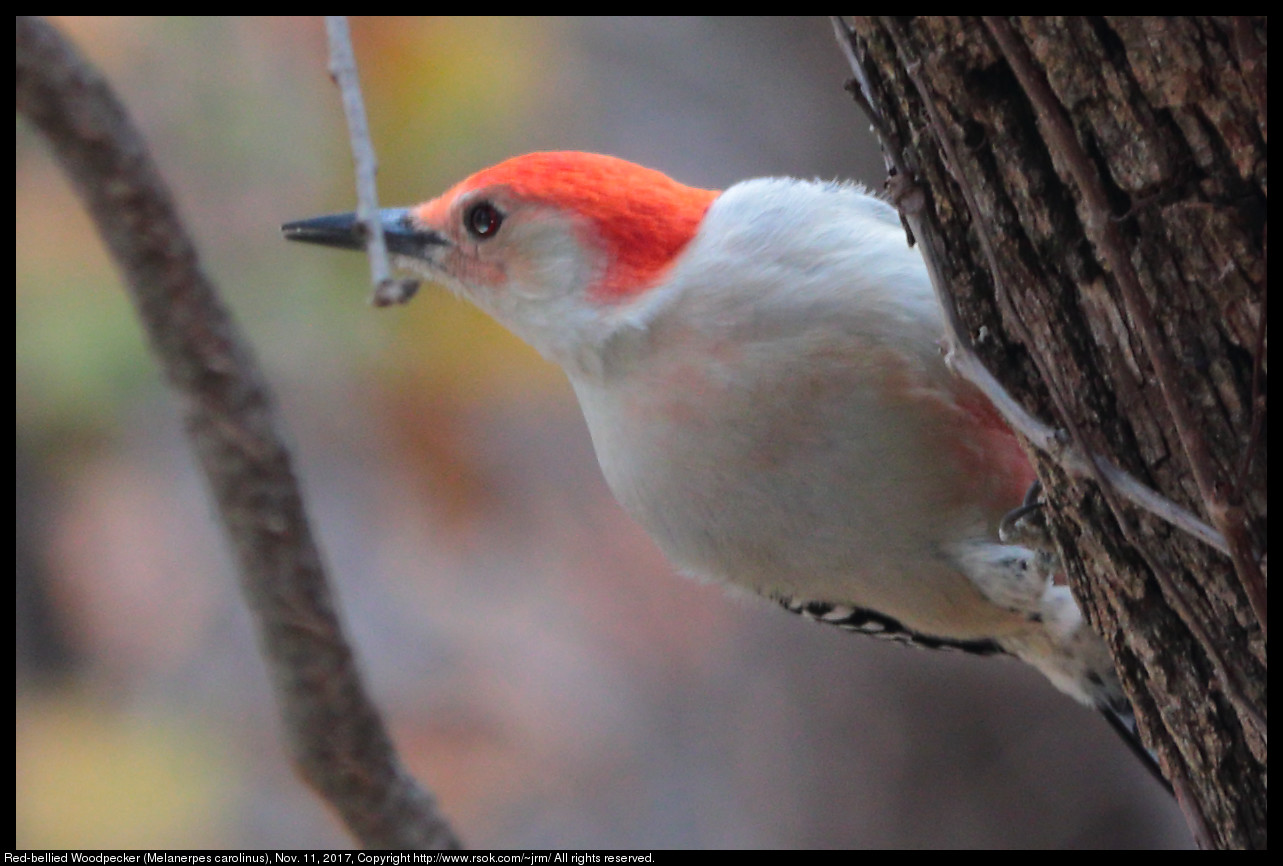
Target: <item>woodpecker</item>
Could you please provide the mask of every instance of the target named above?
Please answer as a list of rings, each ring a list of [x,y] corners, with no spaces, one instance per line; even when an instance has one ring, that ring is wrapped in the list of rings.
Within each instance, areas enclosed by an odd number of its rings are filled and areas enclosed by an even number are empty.
[[[926,647],[1015,656],[1039,670],[1062,692],[1103,712],[1157,776],[1153,758],[1141,746],[1106,646],[1088,625],[1047,553],[999,539],[999,524],[1035,479],[1027,455],[984,395],[948,371],[939,348],[944,320],[919,253],[908,245],[895,209],[856,185],[777,178],[749,179],[720,192],[686,186],[661,173],[608,155],[540,151],[481,170],[425,204],[379,212],[395,265],[445,286],[475,304],[563,368],[583,410],[601,469],[614,495],[681,571],[752,592],[811,619]],[[281,228],[288,239],[354,249],[365,247],[353,213],[291,222]]]

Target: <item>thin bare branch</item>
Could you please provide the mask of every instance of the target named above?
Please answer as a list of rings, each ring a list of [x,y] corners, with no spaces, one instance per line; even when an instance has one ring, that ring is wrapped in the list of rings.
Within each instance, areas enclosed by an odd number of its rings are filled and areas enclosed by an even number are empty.
[[[330,50],[329,73],[340,91],[353,154],[357,196],[357,221],[364,229],[374,291],[370,300],[375,307],[407,303],[417,292],[420,284],[417,279],[392,277],[379,210],[377,192],[377,159],[371,141],[348,23],[345,16],[325,16],[326,30]]]

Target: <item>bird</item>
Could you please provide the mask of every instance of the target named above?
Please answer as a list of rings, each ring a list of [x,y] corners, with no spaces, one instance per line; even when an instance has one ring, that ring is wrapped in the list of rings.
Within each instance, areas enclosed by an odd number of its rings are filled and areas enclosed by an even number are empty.
[[[564,370],[580,404],[603,475],[614,496],[681,572],[766,599],[810,619],[919,646],[1015,657],[1036,668],[1061,692],[1102,712],[1159,780],[1168,784],[1143,744],[1105,643],[1092,629],[1057,572],[1056,558],[1037,545],[1004,541],[998,530],[1036,479],[1027,453],[985,395],[950,371],[941,352],[944,318],[919,252],[909,245],[896,208],[857,184],[778,177],[747,179],[720,191],[690,187],[661,172],[612,156],[569,150],[519,155],[478,171],[425,203],[377,212],[395,266],[442,285],[479,307]],[[363,250],[366,235],[350,212],[283,224],[286,239]]]

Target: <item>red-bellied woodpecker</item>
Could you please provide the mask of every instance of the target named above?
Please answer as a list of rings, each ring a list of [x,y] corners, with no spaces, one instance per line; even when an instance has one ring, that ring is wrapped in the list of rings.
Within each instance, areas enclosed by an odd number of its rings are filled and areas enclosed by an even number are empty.
[[[720,193],[685,186],[655,171],[610,156],[552,151],[514,158],[479,172],[424,205],[381,212],[387,243],[398,265],[447,286],[482,308],[566,371],[581,404],[603,472],[615,496],[681,570],[759,594],[809,618],[921,645],[1015,655],[1044,673],[1061,691],[1116,717],[1130,713],[1105,646],[1084,620],[1067,587],[1055,584],[1045,554],[998,540],[998,522],[1017,504],[1034,477],[1025,454],[984,396],[948,371],[941,354],[942,316],[919,254],[908,245],[895,209],[854,185],[771,178],[744,181]],[[342,247],[363,247],[353,214],[287,223],[286,238]]]

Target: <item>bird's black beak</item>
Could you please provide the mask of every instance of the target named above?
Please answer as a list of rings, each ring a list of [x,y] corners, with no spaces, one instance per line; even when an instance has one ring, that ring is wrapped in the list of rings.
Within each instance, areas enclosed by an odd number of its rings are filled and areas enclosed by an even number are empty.
[[[281,230],[286,239],[346,249],[363,250],[366,246],[365,230],[357,220],[355,212],[317,217],[283,224]],[[449,241],[439,233],[418,227],[409,208],[394,208],[379,211],[387,248],[391,254],[428,259],[432,247],[447,245]]]

